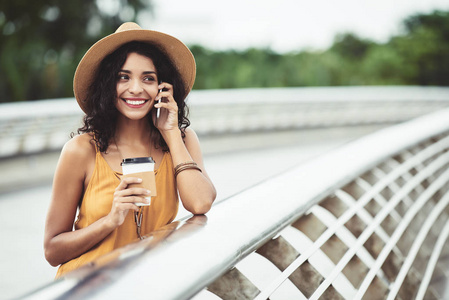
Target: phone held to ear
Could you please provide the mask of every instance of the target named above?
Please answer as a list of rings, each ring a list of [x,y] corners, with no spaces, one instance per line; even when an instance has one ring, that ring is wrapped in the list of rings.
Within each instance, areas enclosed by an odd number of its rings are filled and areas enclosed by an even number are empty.
[[[160,117],[160,112],[161,108],[159,106],[156,111],[156,119],[155,124],[156,128],[158,126],[158,122]],[[161,93],[163,89],[159,89],[159,93],[157,94],[160,94]],[[161,103],[161,99],[160,98],[157,102],[157,103]],[[160,84],[163,82],[159,81],[159,85]]]
[[[159,119],[160,115],[160,108],[161,107],[157,108],[156,117],[157,121]],[[162,89],[159,89],[159,95],[162,91]],[[157,103],[160,103],[161,101],[161,99],[159,99]],[[163,83],[161,81],[160,80],[159,84]]]

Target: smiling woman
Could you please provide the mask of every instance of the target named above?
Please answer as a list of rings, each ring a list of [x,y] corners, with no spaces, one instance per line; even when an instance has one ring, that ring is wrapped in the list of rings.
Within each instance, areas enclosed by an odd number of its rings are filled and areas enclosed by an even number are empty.
[[[146,116],[154,104],[154,100],[158,93],[158,83],[156,69],[153,63],[152,59],[136,53],[130,53],[118,75],[117,88],[117,95],[116,108],[122,114],[118,115],[126,118],[138,120]]]
[[[74,90],[77,101],[85,113],[84,126],[78,130],[79,135],[73,137],[63,148],[54,178],[52,197],[47,217],[44,241],[45,255],[51,266],[61,265],[56,276],[62,276],[106,253],[132,242],[169,223],[174,219],[178,210],[178,193],[184,208],[195,214],[204,214],[209,210],[216,196],[216,191],[205,169],[197,136],[189,126],[185,99],[193,85],[196,67],[193,55],[183,43],[171,36],[156,31],[144,30],[134,23],[125,23],[116,32],[100,40],[89,49],[78,66],[74,80]],[[155,161],[155,177],[157,194],[138,185],[142,182],[142,178],[122,176],[121,163],[125,158],[150,157]],[[157,119],[156,108],[162,111]],[[151,196],[151,206],[146,199]]]

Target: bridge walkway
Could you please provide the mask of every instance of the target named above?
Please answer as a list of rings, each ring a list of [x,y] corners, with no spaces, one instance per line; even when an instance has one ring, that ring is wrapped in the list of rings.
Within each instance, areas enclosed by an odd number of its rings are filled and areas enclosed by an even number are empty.
[[[47,180],[37,186],[25,187],[21,189],[0,194],[0,239],[4,245],[10,245],[10,247],[0,247],[0,263],[3,271],[0,276],[0,299],[8,299],[25,293],[51,282],[57,270],[45,262],[42,245],[45,216],[51,193],[51,183],[48,177],[54,168],[58,154],[46,155],[44,161],[49,164],[46,176]],[[224,199],[248,187],[316,156],[333,149],[357,137],[378,129],[379,127],[358,128],[351,131],[333,130],[321,131],[314,134],[307,132],[286,135],[282,138],[278,136],[279,147],[271,147],[254,144],[259,149],[242,149],[240,138],[229,139],[225,142],[230,147],[233,143],[238,151],[221,153],[212,145],[205,143],[205,163],[218,191],[217,201]],[[250,135],[243,138],[248,141],[257,139],[257,135]],[[187,214],[185,210],[181,207],[178,218]],[[18,179],[8,178],[20,186]],[[21,174],[19,169],[16,174]]]

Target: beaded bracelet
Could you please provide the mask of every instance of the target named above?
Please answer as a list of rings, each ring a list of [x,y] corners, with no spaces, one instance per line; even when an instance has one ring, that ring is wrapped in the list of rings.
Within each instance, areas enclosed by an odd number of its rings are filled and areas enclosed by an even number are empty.
[[[201,172],[203,172],[202,171],[194,161],[190,161],[182,163],[181,163],[177,165],[174,169],[175,172],[174,177],[175,175],[175,179],[179,173],[185,170],[190,169],[195,169]]]

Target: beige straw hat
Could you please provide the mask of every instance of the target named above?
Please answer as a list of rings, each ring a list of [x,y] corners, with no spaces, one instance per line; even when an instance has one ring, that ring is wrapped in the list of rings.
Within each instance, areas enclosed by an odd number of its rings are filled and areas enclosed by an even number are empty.
[[[87,113],[86,97],[88,88],[93,80],[96,70],[104,58],[111,53],[124,44],[133,41],[149,42],[156,45],[169,57],[179,73],[183,81],[186,88],[186,96],[190,91],[195,81],[196,67],[194,56],[186,45],[176,38],[172,36],[156,31],[142,29],[138,24],[131,22],[123,23],[114,33],[109,35],[96,42],[84,55],[77,67],[74,78],[74,94],[82,110]]]

